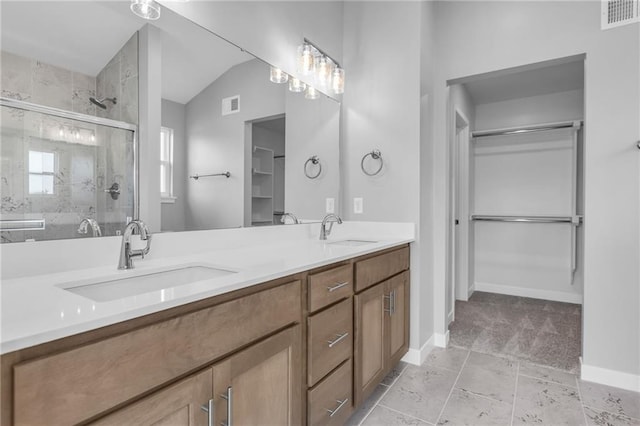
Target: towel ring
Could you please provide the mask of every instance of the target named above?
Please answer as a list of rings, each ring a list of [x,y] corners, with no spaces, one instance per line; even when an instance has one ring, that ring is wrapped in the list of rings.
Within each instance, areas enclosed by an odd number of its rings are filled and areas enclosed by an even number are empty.
[[[315,155],[306,160],[306,161],[304,165],[304,173],[307,178],[311,179],[315,179],[319,177],[322,171],[322,165],[321,165],[319,157]],[[316,174],[314,175],[309,173],[307,169],[308,169],[308,165],[310,162],[312,165],[316,165],[318,166],[318,170]]]
[[[378,174],[382,170],[384,163],[382,158],[381,151],[377,149],[375,149],[370,152],[364,155],[361,161],[361,168],[364,174],[370,176],[374,176]],[[379,167],[375,171],[371,173],[366,170],[364,166],[364,163],[367,157],[370,157],[375,160],[379,160]]]

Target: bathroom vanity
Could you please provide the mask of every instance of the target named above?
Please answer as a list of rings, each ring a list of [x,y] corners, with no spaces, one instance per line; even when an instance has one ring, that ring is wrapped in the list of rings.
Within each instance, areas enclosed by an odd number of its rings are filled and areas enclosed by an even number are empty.
[[[343,424],[408,350],[409,314],[409,247],[405,238],[380,242],[350,240],[300,243],[299,249],[316,247],[324,260],[308,263],[309,268],[298,271],[306,261],[299,260],[293,273],[254,283],[265,270],[255,275],[248,285],[172,307],[136,316],[126,320],[7,352],[2,355],[2,424],[14,425],[91,423],[109,425],[136,424],[198,425],[213,424],[262,424],[295,425]]]

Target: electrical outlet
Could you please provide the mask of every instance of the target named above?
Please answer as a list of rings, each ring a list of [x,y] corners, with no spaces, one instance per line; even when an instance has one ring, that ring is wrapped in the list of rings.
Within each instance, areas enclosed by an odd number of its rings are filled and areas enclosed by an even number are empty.
[[[326,198],[326,212],[327,214],[331,213],[335,213],[335,199],[333,198]]]
[[[353,205],[354,213],[357,214],[362,214],[363,212],[363,198],[359,197],[353,199]]]

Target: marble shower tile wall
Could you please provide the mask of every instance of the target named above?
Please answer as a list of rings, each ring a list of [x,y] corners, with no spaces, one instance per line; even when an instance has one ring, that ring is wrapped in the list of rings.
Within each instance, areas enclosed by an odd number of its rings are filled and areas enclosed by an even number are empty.
[[[24,231],[0,232],[1,242],[22,241],[29,239],[42,240],[84,237],[77,233],[78,223],[85,217],[97,219],[105,235],[115,235],[124,228],[127,218],[134,215],[133,132],[82,124],[3,107],[2,112],[2,164],[0,190],[2,197],[1,215],[3,219],[46,218],[46,231]],[[5,51],[1,52],[2,96],[66,110],[138,124],[138,38],[136,32],[116,54],[96,77],[72,71]],[[41,195],[30,195],[27,182],[26,159],[30,149],[54,152],[56,156],[55,194]],[[96,107],[89,101],[90,97],[117,97],[117,105],[108,104],[106,111]],[[73,131],[79,127],[90,137],[81,143],[62,135],[62,129]],[[115,182],[120,185],[121,194],[115,201],[105,191]]]
[[[117,101],[116,105],[106,102],[107,109],[96,108],[98,116],[131,123],[138,124],[138,36],[136,32],[98,74],[96,80],[96,89],[98,98],[111,98],[115,97]]]
[[[38,59],[25,57],[1,50],[1,74],[2,96],[66,110],[92,115],[96,115],[96,108],[89,102],[89,97],[96,96],[96,77],[69,70],[39,61]]]

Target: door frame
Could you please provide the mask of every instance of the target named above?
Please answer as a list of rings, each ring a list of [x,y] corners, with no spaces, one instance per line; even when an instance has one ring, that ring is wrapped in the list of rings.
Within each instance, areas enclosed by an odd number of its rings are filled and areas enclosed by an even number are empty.
[[[450,306],[447,306],[447,325],[455,319],[455,300],[462,300],[467,301],[470,293],[470,260],[469,256],[470,234],[469,212],[470,208],[470,154],[471,150],[470,129],[470,121],[459,108],[454,107],[450,142],[449,147],[450,161],[449,220],[448,241],[449,239],[448,267],[449,275],[447,293],[451,295]]]

